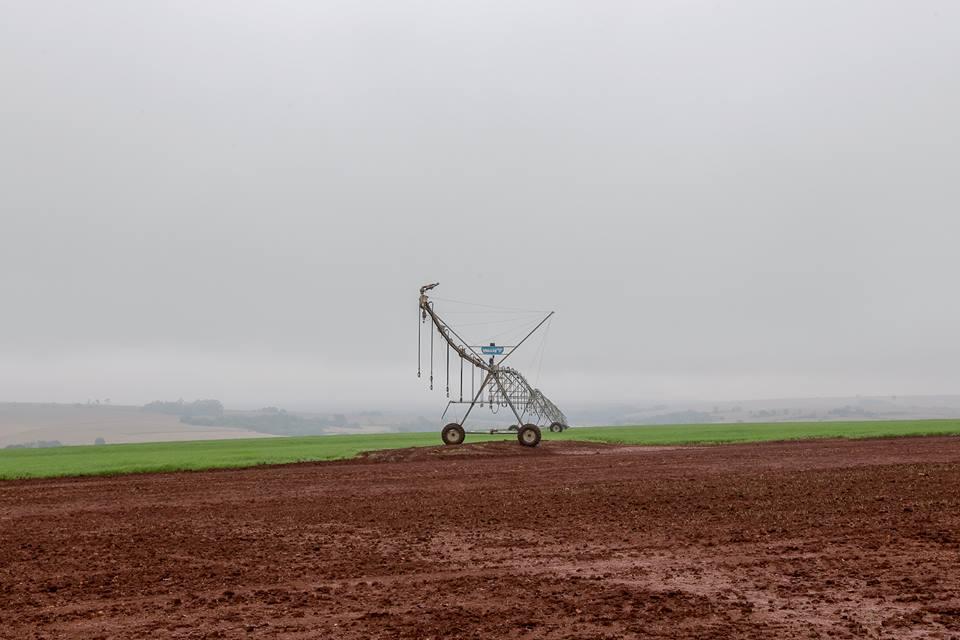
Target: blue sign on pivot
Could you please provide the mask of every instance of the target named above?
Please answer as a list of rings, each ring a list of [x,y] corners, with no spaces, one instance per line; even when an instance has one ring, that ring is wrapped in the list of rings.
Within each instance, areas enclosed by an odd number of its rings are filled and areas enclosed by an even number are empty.
[[[481,352],[486,355],[501,355],[504,350],[504,346],[481,346]]]

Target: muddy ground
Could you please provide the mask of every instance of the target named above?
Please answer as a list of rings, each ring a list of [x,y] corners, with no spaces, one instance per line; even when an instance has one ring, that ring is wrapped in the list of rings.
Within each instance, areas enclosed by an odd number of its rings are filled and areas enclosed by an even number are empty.
[[[508,443],[373,454],[357,462],[295,465],[260,469],[67,480],[0,482],[0,638],[819,638],[960,638],[960,437],[669,448],[635,448],[546,442],[533,452]]]

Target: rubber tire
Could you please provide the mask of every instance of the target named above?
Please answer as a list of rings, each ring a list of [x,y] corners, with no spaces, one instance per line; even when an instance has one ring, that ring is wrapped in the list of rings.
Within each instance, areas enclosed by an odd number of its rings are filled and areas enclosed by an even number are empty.
[[[511,425],[508,427],[508,431],[513,432],[517,432],[518,430],[518,425],[514,424],[515,425]]]
[[[446,445],[458,445],[463,443],[465,439],[465,432],[461,425],[457,423],[448,423],[443,429],[441,433],[441,438],[445,446]]]
[[[517,435],[518,441],[521,445],[529,447],[534,447],[538,446],[541,440],[541,432],[538,426],[531,423],[528,423],[521,427]]]
[[[561,432],[564,430],[564,426],[560,423],[558,422],[554,422],[549,426],[549,430],[556,433]]]

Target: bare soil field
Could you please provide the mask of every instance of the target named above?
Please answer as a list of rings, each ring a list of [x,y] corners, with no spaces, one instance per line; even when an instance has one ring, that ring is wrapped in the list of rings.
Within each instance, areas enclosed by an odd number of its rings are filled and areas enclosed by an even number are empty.
[[[551,441],[532,451],[507,442],[378,453],[353,461],[226,471],[0,483],[0,638],[862,638],[960,638],[960,438],[932,437],[858,441],[813,441],[704,447],[627,447]]]

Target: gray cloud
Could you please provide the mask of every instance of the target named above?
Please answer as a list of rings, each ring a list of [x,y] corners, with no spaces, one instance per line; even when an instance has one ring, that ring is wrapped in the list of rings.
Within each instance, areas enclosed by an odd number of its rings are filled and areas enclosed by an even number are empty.
[[[439,279],[439,297],[509,306],[556,309],[544,360],[542,384],[558,402],[683,397],[725,399],[808,394],[956,392],[960,302],[955,295],[960,149],[957,4],[948,2],[661,3],[177,2],[146,4],[104,0],[88,3],[5,2],[0,27],[0,215],[0,336],[2,400],[69,400],[108,395],[117,401],[211,394],[235,404],[285,403],[306,406],[431,402],[414,376],[416,288]]]

